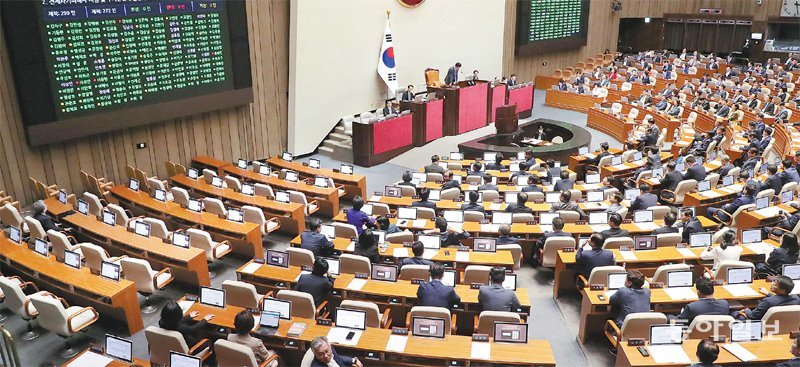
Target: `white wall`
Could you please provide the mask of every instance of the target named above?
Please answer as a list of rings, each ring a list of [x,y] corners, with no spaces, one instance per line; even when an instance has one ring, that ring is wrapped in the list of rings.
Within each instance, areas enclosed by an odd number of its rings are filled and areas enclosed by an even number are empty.
[[[504,0],[428,0],[416,8],[406,8],[396,0],[292,0],[290,22],[290,61],[288,128],[288,151],[298,155],[312,152],[321,142],[342,116],[355,114],[382,106],[387,94],[386,86],[378,75],[376,69],[381,45],[387,10],[391,10],[391,24],[400,87],[413,83],[416,92],[424,90],[424,70],[428,67],[439,68],[442,80],[448,68],[458,61],[463,64],[462,71],[469,76],[474,68],[479,70],[481,79],[491,79],[501,75],[502,66],[505,5]]]

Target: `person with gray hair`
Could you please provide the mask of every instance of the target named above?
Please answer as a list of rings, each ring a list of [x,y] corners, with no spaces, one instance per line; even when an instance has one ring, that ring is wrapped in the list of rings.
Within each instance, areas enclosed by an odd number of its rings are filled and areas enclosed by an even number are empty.
[[[310,346],[314,356],[314,360],[310,363],[312,367],[363,367],[362,363],[355,357],[344,356],[337,353],[331,345],[326,337],[320,336],[315,338],[311,341]]]
[[[46,231],[51,230],[59,231],[63,231],[47,214],[47,207],[43,200],[38,200],[33,204],[34,212],[33,218],[40,222],[41,226]]]

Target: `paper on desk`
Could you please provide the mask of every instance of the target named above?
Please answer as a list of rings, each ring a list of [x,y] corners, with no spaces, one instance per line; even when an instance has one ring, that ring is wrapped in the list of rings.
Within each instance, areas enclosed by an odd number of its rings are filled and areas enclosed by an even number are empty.
[[[587,153],[586,155],[583,155],[587,158],[592,159],[596,158],[596,155],[591,153]]]
[[[367,279],[354,278],[347,286],[346,288],[350,290],[354,290],[356,291],[361,290],[366,283],[367,283]]]
[[[328,340],[333,343],[344,345],[353,346],[357,345],[361,335],[362,335],[362,331],[353,329],[337,327],[332,327],[329,331],[327,335]],[[350,332],[354,332],[355,334],[351,340],[347,340],[346,337]]]
[[[478,186],[476,185],[468,185],[467,190],[468,191],[474,191],[478,190]]]
[[[253,262],[244,267],[242,270],[243,274],[244,273],[252,274],[262,266],[262,264],[261,264]]]
[[[729,293],[735,297],[756,296],[760,294],[753,289],[747,284],[734,284],[732,285],[724,285],[723,288],[729,292]]]
[[[438,254],[439,250],[433,249],[425,249],[422,256],[423,256],[424,259],[428,259],[429,260],[436,256]]]
[[[390,335],[386,346],[384,351],[403,353],[405,350],[408,338],[407,336],[397,335]]]
[[[695,300],[699,298],[696,293],[692,287],[677,287],[671,288],[663,288],[665,293],[673,300]]]
[[[652,178],[650,179],[653,183],[658,184],[660,184],[661,180],[662,179],[656,178]]]
[[[622,164],[610,166],[613,168],[617,170],[623,170],[628,168],[627,164],[624,163]]]
[[[349,245],[347,247],[345,251],[348,252],[353,252],[355,248],[355,242],[351,241]]]
[[[489,206],[488,210],[493,211],[498,211],[503,209],[503,204],[499,203],[494,203],[490,205]]]
[[[191,306],[195,303],[194,301],[184,300],[180,300],[182,301],[178,301],[179,306],[182,310],[183,313],[186,313]]]
[[[752,243],[745,245],[745,246],[753,252],[760,255],[770,253],[773,249],[774,251],[775,247],[767,243],[761,242],[757,242],[759,243]]]
[[[383,196],[371,196],[368,201],[371,202],[380,202],[382,197]]]
[[[635,223],[635,224],[640,230],[645,231],[652,231],[656,229],[661,228],[658,225],[652,222],[645,222],[641,223]]]
[[[492,224],[481,224],[480,227],[480,232],[488,233],[491,232],[495,233],[498,232],[499,226],[500,225]]]
[[[586,190],[595,190],[599,188],[601,186],[598,184],[584,184],[583,187]]]
[[[690,359],[682,347],[682,345],[649,345],[647,348],[654,361],[659,364],[677,364],[688,365],[691,363]]]
[[[758,214],[765,217],[774,217],[778,216],[780,211],[782,209],[776,206],[771,206],[773,207],[769,207],[754,211]]]
[[[456,231],[461,231],[463,226],[463,223],[451,222],[453,223],[448,223],[448,228],[453,230]]]
[[[590,225],[590,229],[591,228],[593,232],[598,232],[598,233],[611,228],[609,226],[605,224],[593,224],[595,225]]]
[[[708,191],[699,192],[697,193],[701,196],[706,197],[715,197],[719,195],[714,191],[712,190],[706,190]]]
[[[697,257],[697,253],[696,255],[690,248],[678,248],[677,251],[682,255],[685,257]]]
[[[113,361],[111,358],[89,351],[87,351],[67,365],[67,367],[104,367]]]
[[[424,228],[427,222],[425,219],[417,219],[419,220],[414,220],[412,224],[412,227],[419,228]]]
[[[553,226],[551,225],[540,225],[540,228],[542,232],[552,232],[553,228]]]
[[[632,251],[620,251],[620,253],[623,259],[628,260],[636,260],[637,258],[636,254]]]
[[[606,300],[610,300],[610,297],[614,295],[617,291],[618,290],[607,290],[609,291],[605,291],[604,293]]]
[[[758,357],[749,351],[740,344],[738,343],[730,343],[728,344],[721,344],[722,347],[739,359],[744,362],[752,361],[758,358]]]
[[[491,358],[491,344],[487,342],[472,342],[471,349],[471,359],[475,359],[488,360]]]
[[[470,258],[470,252],[466,251],[458,251],[456,252],[455,261],[458,262],[469,262]]]
[[[393,257],[403,258],[408,257],[410,257],[409,253],[408,248],[397,248],[393,249]]]

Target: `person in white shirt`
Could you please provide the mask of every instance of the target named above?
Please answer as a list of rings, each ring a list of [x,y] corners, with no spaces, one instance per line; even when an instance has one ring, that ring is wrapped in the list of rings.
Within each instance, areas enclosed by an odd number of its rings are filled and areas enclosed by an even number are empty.
[[[702,260],[714,260],[712,271],[716,271],[718,268],[720,263],[727,261],[738,261],[742,252],[742,248],[736,244],[736,233],[733,231],[727,231],[722,236],[721,243],[719,247],[709,246],[699,255]]]

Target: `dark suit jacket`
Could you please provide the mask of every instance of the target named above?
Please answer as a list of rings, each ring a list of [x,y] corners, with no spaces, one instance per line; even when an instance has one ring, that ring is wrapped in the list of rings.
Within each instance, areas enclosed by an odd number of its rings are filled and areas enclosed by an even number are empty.
[[[458,81],[458,74],[455,68],[455,66],[451,66],[448,70],[445,78],[444,81],[445,84],[453,84]]]
[[[632,213],[637,210],[643,210],[648,208],[652,206],[658,206],[658,198],[655,194],[649,193],[643,193],[635,198],[630,207],[629,211]]]
[[[693,179],[699,182],[706,178],[706,173],[705,169],[702,165],[696,164],[695,165],[687,169],[687,171],[683,178],[684,180]]]
[[[444,190],[450,188],[458,188],[460,191],[460,184],[455,180],[449,180],[451,181],[444,182],[442,186],[441,190]]]
[[[505,212],[518,213],[533,213],[532,209],[528,207],[523,204],[517,203],[513,203],[509,205],[505,208]]]
[[[775,248],[770,254],[766,262],[766,266],[774,271],[779,272],[781,271],[783,265],[788,264],[793,264],[797,263],[798,258],[797,254],[792,255],[788,253],[785,249],[781,248]]]
[[[800,304],[800,301],[796,295],[772,295],[766,297],[759,302],[755,309],[751,310],[746,308],[745,312],[750,320],[761,320],[766,313],[770,308],[775,306],[794,305]]]
[[[465,231],[458,233],[449,233],[446,231],[441,233],[440,232],[441,245],[442,247],[457,246],[461,244],[460,241],[466,239],[470,237],[470,233]]]
[[[572,234],[566,232],[560,231],[553,231],[551,232],[546,232],[538,239],[536,244],[538,248],[543,248],[545,243],[548,238],[555,237],[572,237]]]
[[[557,181],[555,185],[554,186],[554,191],[568,190],[573,189],[574,185],[574,181],[569,179],[562,179],[558,181]]]
[[[629,232],[618,227],[616,228],[610,228],[601,232],[602,237],[603,236],[604,240],[609,238],[620,237],[630,237],[630,236]]]
[[[429,265],[433,264],[433,262],[422,257],[410,257],[408,258],[403,258],[400,262],[401,267],[404,265]]]
[[[163,323],[163,320],[159,320],[159,327],[181,333],[187,345],[193,346],[204,337],[204,330],[208,323],[204,318],[196,322],[188,315],[183,317],[177,325],[167,325]]]
[[[744,205],[751,204],[755,202],[754,196],[748,195],[743,195],[738,197],[731,202],[722,206],[722,209],[728,213],[732,214],[740,207]]]
[[[41,214],[37,214],[33,215],[33,218],[39,221],[43,228],[45,232],[49,230],[61,231],[61,227],[60,229],[57,224],[48,215],[39,213]]]
[[[744,171],[748,171],[755,168],[756,164],[760,161],[760,157],[752,157],[754,158],[747,159],[741,168]]]
[[[342,355],[338,354],[332,345],[330,346],[333,356],[333,360],[341,367],[351,367],[354,362],[354,358],[352,357]],[[323,364],[323,363],[314,358],[311,363],[311,367],[327,367],[327,364]]]
[[[496,242],[497,245],[516,244],[520,243],[518,238],[504,235],[497,237]]]
[[[780,193],[783,186],[782,181],[780,175],[776,173],[776,174],[769,176],[760,187],[760,191],[769,189],[773,189],[777,195]]]
[[[364,248],[360,247],[356,244],[353,254],[355,255],[364,256],[369,259],[371,263],[380,263],[380,257],[377,246],[372,246],[368,248]]]
[[[785,362],[778,363],[775,367],[800,367],[800,357],[797,357],[792,359]]]
[[[414,95],[412,92],[406,91],[402,94],[401,99],[401,101],[413,101],[414,99]]]
[[[783,185],[790,182],[800,182],[800,175],[798,175],[798,172],[795,167],[791,167],[787,169],[780,173],[781,183]],[[780,192],[780,190],[776,190],[776,194]]]
[[[460,209],[463,211],[469,210],[470,211],[474,211],[485,212],[484,208],[481,204],[468,202],[470,203],[463,203]]]
[[[727,117],[730,112],[730,107],[728,106],[723,106],[716,111],[716,116]]]
[[[301,248],[309,250],[313,252],[315,257],[320,256],[326,256],[331,254],[334,248],[333,243],[326,238],[323,234],[312,231],[305,231],[301,233]]]
[[[443,284],[438,280],[433,280],[433,281],[420,284],[417,293],[417,305],[422,306],[427,306],[442,307],[450,309],[452,306],[461,302],[460,298],[455,292],[454,288]]]
[[[644,288],[636,289],[625,287],[621,287],[615,294],[610,297],[609,302],[611,306],[611,313],[613,316],[615,323],[620,327],[628,314],[642,312],[650,312],[650,288]]]
[[[703,227],[697,218],[694,217],[684,224],[683,228],[682,237],[682,241],[685,243],[689,243],[690,235],[693,233],[699,233],[704,231]]]
[[[535,185],[529,185],[524,187],[520,190],[523,192],[538,192],[543,193],[543,189],[539,186]]]
[[[520,308],[520,303],[514,291],[509,289],[505,289],[498,285],[493,284],[489,285],[481,286],[479,292],[478,299],[483,311],[500,311],[513,312]]]
[[[299,278],[295,288],[296,290],[311,294],[314,299],[315,305],[318,305],[325,300],[330,293],[333,287],[333,279],[328,277],[313,275],[315,274],[302,274]]]
[[[662,234],[677,233],[679,232],[678,228],[670,226],[664,226],[654,230],[653,233],[655,235]]]
[[[485,169],[488,170],[500,170],[504,168],[505,167],[501,164],[494,162],[490,163],[487,163]]]
[[[577,273],[588,279],[591,272],[595,267],[615,265],[614,253],[609,250],[599,249],[593,249],[586,251],[583,250],[583,246],[577,249],[576,257]]]
[[[447,170],[437,164],[432,164],[424,167],[425,174],[426,173],[443,173]]]
[[[436,210],[436,203],[431,201],[423,201],[419,200],[421,201],[416,201],[412,202],[412,207],[422,207],[429,208],[435,210]]]
[[[662,188],[667,190],[674,191],[679,183],[683,180],[683,176],[681,172],[675,170],[667,173],[661,181]]]
[[[734,165],[730,163],[720,167],[718,171],[718,172],[720,175],[720,177],[724,177],[727,176],[729,171],[733,168],[734,168]]]

